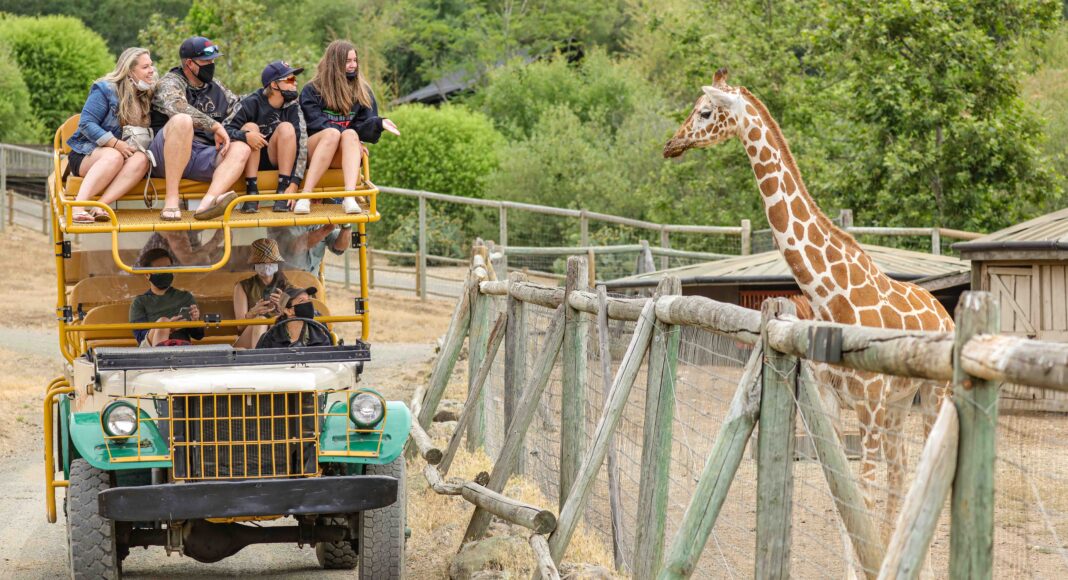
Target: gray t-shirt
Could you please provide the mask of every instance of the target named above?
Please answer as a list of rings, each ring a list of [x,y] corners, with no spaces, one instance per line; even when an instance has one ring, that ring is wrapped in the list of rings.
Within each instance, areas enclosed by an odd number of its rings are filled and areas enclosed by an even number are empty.
[[[144,294],[135,297],[131,304],[129,312],[129,319],[130,323],[147,322],[154,322],[163,317],[171,317],[176,316],[181,308],[196,304],[195,298],[190,292],[169,287],[162,295],[156,295],[150,290]],[[171,338],[188,340],[195,339],[202,339],[204,335],[204,328],[192,328],[190,329],[177,329],[171,332]],[[134,330],[133,332],[138,342],[141,342],[148,333],[148,330]]]
[[[336,255],[342,255],[344,250],[339,251],[334,249],[334,245],[341,232],[341,228],[337,227],[317,244],[309,248],[302,243],[301,237],[308,233],[318,230],[321,226],[313,225],[311,226],[297,226],[268,228],[267,236],[277,242],[281,253],[286,260],[282,270],[303,270],[317,274],[327,249]]]

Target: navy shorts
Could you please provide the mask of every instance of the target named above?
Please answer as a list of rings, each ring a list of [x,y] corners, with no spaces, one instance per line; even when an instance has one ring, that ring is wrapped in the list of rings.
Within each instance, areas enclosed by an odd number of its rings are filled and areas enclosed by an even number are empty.
[[[210,145],[197,141],[194,136],[190,158],[182,174],[182,178],[205,182],[211,182],[219,159],[214,145]],[[152,172],[153,177],[165,178],[165,165],[164,152],[165,130],[157,132],[149,148],[155,158],[156,164]]]

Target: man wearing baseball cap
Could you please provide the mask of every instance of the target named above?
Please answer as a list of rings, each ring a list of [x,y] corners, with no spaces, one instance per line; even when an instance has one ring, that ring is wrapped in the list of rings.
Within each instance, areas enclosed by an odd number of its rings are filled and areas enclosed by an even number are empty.
[[[226,129],[231,139],[247,143],[253,152],[245,166],[246,195],[258,194],[257,170],[278,170],[277,193],[294,193],[302,182],[307,158],[307,132],[298,98],[296,75],[303,72],[304,68],[295,68],[280,60],[267,64],[261,75],[262,88],[242,98],[226,121]],[[243,213],[257,213],[259,202],[247,201],[240,206]],[[288,201],[276,200],[272,209],[277,212],[289,211]]]
[[[165,220],[181,220],[181,212],[177,205],[179,181],[184,178],[211,183],[194,217],[198,219],[210,219],[222,214],[228,204],[237,194],[226,190],[241,174],[250,153],[248,145],[242,142],[232,142],[223,123],[238,102],[237,97],[214,78],[215,60],[222,54],[217,46],[204,37],[192,37],[183,41],[179,49],[181,65],[172,69],[159,80],[153,100],[152,127],[157,132],[150,148],[157,162],[153,170],[153,176],[166,178],[166,201],[161,218]]]

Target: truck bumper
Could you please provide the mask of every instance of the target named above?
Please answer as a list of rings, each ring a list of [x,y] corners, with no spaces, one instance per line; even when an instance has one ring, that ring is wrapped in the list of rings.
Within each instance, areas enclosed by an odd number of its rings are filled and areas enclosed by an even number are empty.
[[[391,505],[397,500],[398,480],[388,476],[357,475],[291,479],[278,479],[243,481],[218,481],[122,487],[111,488],[98,495],[100,515],[116,521],[169,521],[223,517],[352,513]]]

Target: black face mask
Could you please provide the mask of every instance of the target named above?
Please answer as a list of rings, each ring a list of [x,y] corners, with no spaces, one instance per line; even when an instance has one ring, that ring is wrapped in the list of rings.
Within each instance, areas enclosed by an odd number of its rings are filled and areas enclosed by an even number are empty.
[[[155,287],[162,290],[168,289],[172,285],[174,278],[174,273],[158,273],[156,274],[150,274],[149,279],[150,283]]]
[[[302,318],[307,318],[309,319],[314,318],[315,314],[314,305],[310,302],[304,302],[306,303],[297,304],[293,306],[295,317]]]
[[[206,84],[212,82],[215,70],[215,62],[204,65],[199,65],[199,69],[195,76],[202,82]]]
[[[284,103],[289,103],[295,101],[299,97],[299,93],[295,90],[278,90],[281,95]]]
[[[352,72],[346,72],[345,75],[348,80],[353,80],[357,78],[358,71],[354,71]]]

